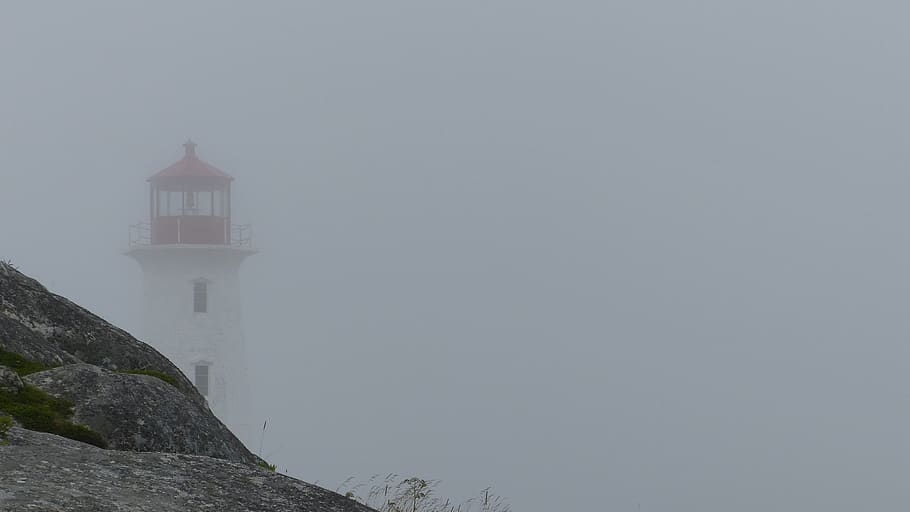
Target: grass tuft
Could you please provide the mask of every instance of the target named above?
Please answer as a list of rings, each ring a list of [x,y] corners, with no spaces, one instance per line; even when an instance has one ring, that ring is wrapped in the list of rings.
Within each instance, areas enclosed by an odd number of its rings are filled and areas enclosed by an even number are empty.
[[[275,464],[271,464],[263,460],[257,462],[258,466],[269,471],[274,472],[276,471],[277,467]]]
[[[357,484],[353,478],[348,479],[335,491],[351,499],[381,512],[511,512],[512,508],[503,497],[491,493],[491,488],[484,489],[479,495],[460,502],[455,502],[449,499],[444,500],[436,494],[436,488],[440,482],[436,480],[427,480],[415,477],[411,478],[402,478],[394,474],[375,475],[366,482]]]
[[[23,376],[47,370],[49,367],[37,362],[28,359],[16,353],[0,349],[0,365],[8,367],[15,371],[18,375]]]
[[[26,429],[54,434],[103,448],[108,446],[103,436],[84,425],[76,424],[70,421],[73,413],[71,403],[65,400],[55,398],[34,386],[26,385],[24,389],[18,392],[0,391],[0,409],[11,415]]]
[[[146,369],[139,369],[135,370],[128,370],[120,371],[119,373],[138,375],[145,375],[154,377],[167,383],[174,387],[179,388],[177,379],[173,376],[164,372]]]
[[[4,446],[9,445],[9,440],[7,436],[9,431],[14,425],[13,419],[11,416],[3,414],[5,415],[0,415],[0,446]]]

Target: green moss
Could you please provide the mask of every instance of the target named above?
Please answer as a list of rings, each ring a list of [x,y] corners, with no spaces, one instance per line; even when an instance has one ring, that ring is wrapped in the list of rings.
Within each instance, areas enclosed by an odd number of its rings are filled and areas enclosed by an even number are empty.
[[[3,414],[4,415],[0,415],[0,438],[4,438],[12,427],[14,423],[13,424],[13,419],[11,416]]]
[[[263,460],[257,461],[257,465],[262,468],[272,472],[276,472],[277,466],[273,464],[269,464],[269,463]]]
[[[155,377],[175,387],[178,387],[178,383],[177,379],[173,376],[169,374],[159,371],[155,370],[125,370],[120,372],[121,373],[139,375],[145,375]]]
[[[14,425],[13,418],[8,415],[0,415],[0,446],[6,446],[10,444],[10,442],[7,436],[9,431]]]
[[[51,433],[104,448],[108,445],[102,436],[84,425],[75,424],[70,421],[72,414],[72,404],[67,401],[53,397],[34,386],[26,385],[24,389],[18,392],[0,391],[0,410],[10,414],[26,429],[43,432]]]
[[[13,419],[11,416],[3,414],[5,415],[0,415],[0,436],[5,436],[13,425]]]
[[[18,354],[1,349],[0,350],[0,365],[9,367],[14,370],[18,375],[23,376],[34,373],[47,370],[49,367],[37,362],[32,361]]]

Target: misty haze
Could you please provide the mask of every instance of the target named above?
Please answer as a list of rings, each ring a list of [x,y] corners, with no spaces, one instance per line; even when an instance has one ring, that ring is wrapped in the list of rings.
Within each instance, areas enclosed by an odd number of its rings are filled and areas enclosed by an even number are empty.
[[[910,240],[905,223],[910,216],[909,6],[891,2],[582,1],[132,2],[80,2],[6,2],[0,8],[0,260],[158,349],[175,363],[249,450],[289,476],[333,490],[387,473],[440,481],[434,492],[455,503],[490,490],[518,511],[816,511],[899,510],[910,505],[910,373]],[[217,364],[189,349],[187,338],[173,338],[174,356],[166,352],[171,321],[148,308],[171,306],[166,291],[149,292],[149,279],[185,284],[186,316],[223,310],[230,327],[209,323],[221,342],[198,335],[199,348],[237,339],[236,366],[243,394],[228,420],[216,403]],[[164,264],[153,271],[135,251],[154,250],[155,235],[162,244],[236,244],[237,267],[216,276]],[[202,234],[151,233],[157,215],[166,220],[199,215]],[[231,179],[186,167],[175,181],[148,181],[191,154]]]

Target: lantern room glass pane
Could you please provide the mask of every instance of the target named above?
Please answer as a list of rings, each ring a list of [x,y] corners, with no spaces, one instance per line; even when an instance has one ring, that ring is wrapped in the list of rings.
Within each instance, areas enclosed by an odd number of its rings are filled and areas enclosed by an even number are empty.
[[[159,190],[158,194],[158,216],[176,216],[183,215],[186,208],[195,199],[188,199],[183,191],[177,191]]]
[[[221,217],[225,216],[224,215],[224,189],[220,190],[213,191],[213,215]]]
[[[185,191],[181,194],[182,200],[182,207],[180,210],[180,215],[190,215],[194,216],[200,214],[199,201],[199,196],[198,192],[192,191]]]
[[[156,189],[155,194],[156,203],[155,216],[161,217],[176,216],[215,216],[222,217],[226,216],[227,193],[226,189],[184,190],[170,190]]]
[[[195,194],[196,200],[195,202],[197,210],[196,214],[208,216],[212,215],[212,193],[209,191],[202,191]]]

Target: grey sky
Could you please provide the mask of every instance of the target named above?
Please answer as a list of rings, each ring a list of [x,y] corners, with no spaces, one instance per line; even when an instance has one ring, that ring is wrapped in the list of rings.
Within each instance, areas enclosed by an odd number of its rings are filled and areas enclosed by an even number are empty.
[[[139,267],[122,255],[128,224],[147,218],[145,177],[179,159],[187,135],[197,140],[199,156],[235,176],[235,219],[252,223],[259,253],[244,266],[246,330],[262,418],[271,421],[263,452],[291,474],[332,487],[347,477],[393,472],[440,478],[454,496],[492,485],[521,511],[584,510],[701,511],[845,511],[904,508],[909,502],[908,475],[910,251],[906,231],[910,182],[907,6],[898,2],[795,1],[593,2],[392,0],[383,2],[4,2],[0,8],[0,255],[69,297],[134,331],[138,320]]]

